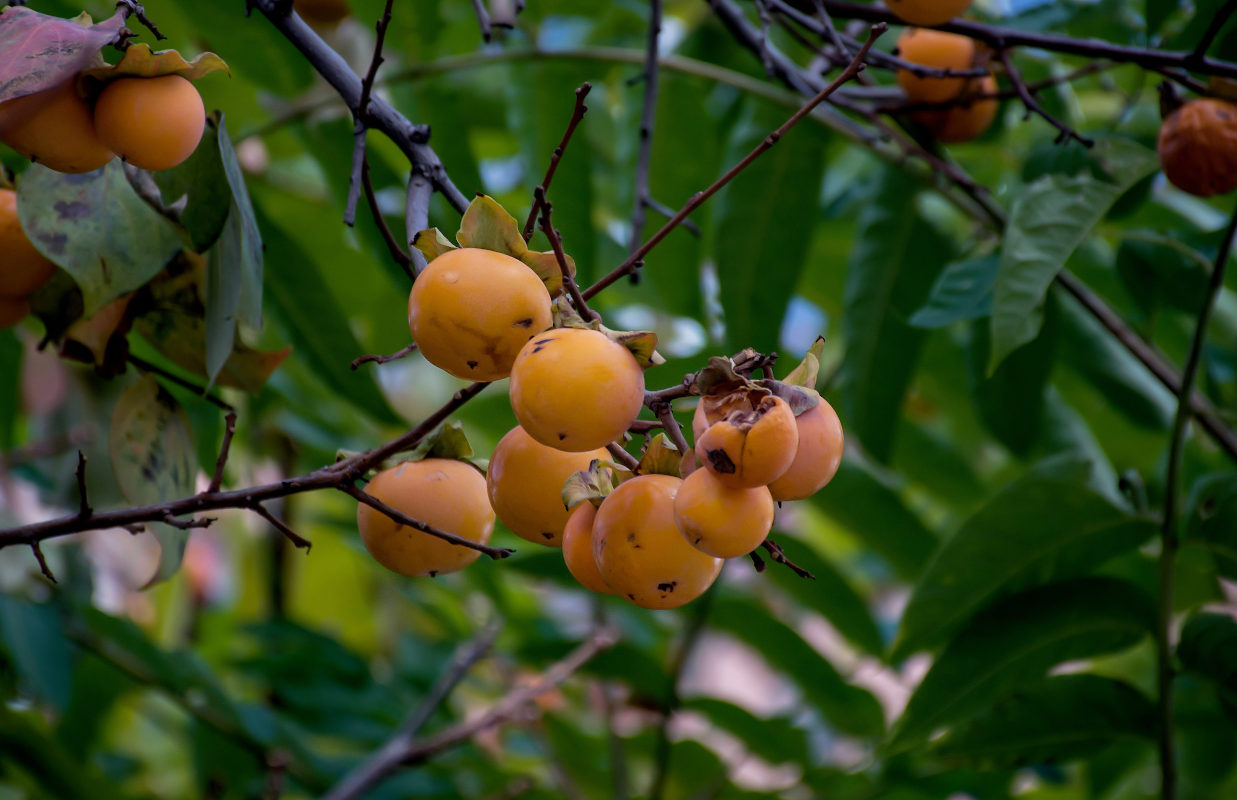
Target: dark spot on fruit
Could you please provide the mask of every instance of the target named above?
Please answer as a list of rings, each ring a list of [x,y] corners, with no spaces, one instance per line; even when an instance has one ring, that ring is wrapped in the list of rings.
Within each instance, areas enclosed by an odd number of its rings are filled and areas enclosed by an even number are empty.
[[[539,346],[548,344],[553,340],[549,338],[546,338],[541,340],[534,342],[534,344]]]
[[[676,589],[677,581],[671,581],[667,583],[662,583],[657,586],[658,590],[664,592],[672,592]]]
[[[439,571],[437,570],[430,570],[428,574],[431,577],[436,577]]]
[[[554,538],[554,534],[549,532],[544,532],[544,530],[541,534],[545,539],[550,540]]]
[[[626,537],[627,542],[634,542],[635,538],[635,533],[633,532],[629,532]]]
[[[466,362],[469,367],[470,368],[474,369],[478,366],[479,362],[472,360],[470,360]]]
[[[557,434],[559,441],[563,441],[567,438],[567,434],[560,432]]]
[[[707,451],[706,455],[714,471],[723,474],[733,474],[736,470],[735,466],[733,462],[724,450],[716,449]]]
[[[1228,121],[1231,119],[1231,115],[1227,111],[1223,110],[1218,110],[1216,113],[1219,118],[1223,120]]]
[[[540,352],[543,348],[542,346],[535,346],[533,350],[532,351],[533,354]]]
[[[693,544],[699,544],[702,539],[702,537],[701,536],[697,536],[694,541]]]
[[[636,600],[634,594],[628,593],[626,596],[633,602],[637,601]]]
[[[518,326],[526,328],[530,328],[533,322],[532,318],[522,318],[524,319],[517,320],[514,324]]]

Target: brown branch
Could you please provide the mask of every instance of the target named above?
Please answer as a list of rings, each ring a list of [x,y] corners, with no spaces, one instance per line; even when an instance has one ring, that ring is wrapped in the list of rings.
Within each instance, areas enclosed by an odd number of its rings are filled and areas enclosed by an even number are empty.
[[[633,206],[628,247],[629,255],[637,250],[642,240],[646,217],[646,211],[650,198],[650,169],[658,90],[658,43],[661,30],[662,8],[661,0],[650,0],[646,52],[642,75],[644,82],[643,100],[639,133],[639,145],[633,195]]]
[[[546,198],[544,189],[539,186],[534,189],[535,203],[540,209],[540,228],[550,242],[563,279],[564,286],[577,312],[586,320],[599,320],[601,316],[589,308],[581,293],[572,273],[562,246],[560,233],[552,226],[552,205]]]
[[[1094,141],[1081,135],[1045,110],[1039,102],[1035,99],[1025,83],[1020,72],[1014,64],[1007,49],[1001,49],[997,51],[998,57],[1005,68],[1006,74],[1024,105],[1028,116],[1033,113],[1038,115],[1058,129],[1059,134],[1055,142],[1062,144],[1073,138],[1085,147],[1089,148],[1094,146]]]
[[[411,246],[419,232],[429,228],[429,209],[433,191],[431,178],[415,167],[410,175],[407,191],[405,226],[406,237]],[[415,276],[426,266],[425,256],[416,247],[411,247],[410,252],[412,263],[411,277],[415,280]]]
[[[643,420],[637,419],[632,422],[628,429],[629,433],[640,434],[646,434],[659,429],[663,429],[663,424],[661,420]]]
[[[376,24],[376,41],[368,69],[361,83],[361,91],[357,106],[353,109],[354,123],[354,144],[351,173],[344,214],[344,223],[350,227],[355,224],[356,208],[361,193],[364,173],[367,169],[366,142],[370,101],[378,70],[384,60],[382,53],[387,29],[391,21],[391,12],[393,0],[386,0],[383,14]]]
[[[591,84],[585,82],[575,90],[575,103],[571,117],[558,146],[554,149],[546,172],[539,186],[543,193],[547,192],[564,153],[577,127],[588,110],[588,106],[583,102],[591,89]],[[534,226],[539,210],[539,202],[534,198],[533,204],[530,210],[522,231],[523,238],[526,242],[530,240],[533,232]]]
[[[875,42],[887,29],[885,25],[879,24],[872,27],[870,35],[859,52],[843,72],[797,111],[781,126],[767,137],[745,157],[705,190],[692,196],[682,209],[624,262],[583,292],[584,299],[588,299],[626,275],[635,271],[635,265],[696,209],[745,169],[761,155],[772,147],[794,126],[845,83],[849,81],[863,69],[863,60]]]
[[[477,18],[480,31],[484,42],[489,43],[492,38],[492,26],[489,14],[484,4],[483,0],[472,0],[474,11]]]
[[[684,436],[680,423],[675,419],[671,405],[667,403],[659,403],[656,407],[651,409],[658,417],[670,441],[678,448],[680,455],[686,455],[691,449]]]
[[[206,492],[211,493],[219,491],[222,484],[224,468],[228,459],[231,444],[235,431],[237,416],[235,412],[228,412],[225,418],[225,430],[213,476]]]
[[[781,547],[770,538],[768,538],[762,543],[761,547],[770,553],[772,560],[786,566],[796,573],[799,577],[814,580],[815,576],[809,571],[797,565],[793,562],[787,559]]]
[[[256,503],[249,507],[274,527],[297,548],[305,550],[308,555],[313,543],[296,533],[282,520],[260,503]]]
[[[212,517],[207,517],[184,519],[180,519],[170,512],[165,512],[159,520],[160,521],[174,528],[185,531],[195,529],[202,529],[210,527],[217,519]]]
[[[620,445],[614,441],[606,445],[607,449],[616,461],[634,472],[639,467],[639,460]]]
[[[79,511],[77,515],[79,519],[89,519],[93,514],[93,510],[89,503],[88,498],[86,474],[86,468],[87,458],[81,450],[78,450],[78,460],[75,474],[79,495]]]
[[[142,25],[148,29],[157,40],[165,40],[167,37],[160,32],[158,28],[147,16],[143,5],[135,0],[117,0],[117,7],[126,9],[126,16],[131,15],[136,17]]]
[[[367,157],[362,159],[361,172],[361,182],[370,212],[384,240],[392,257],[412,281],[416,278],[412,266],[412,261],[408,253],[394,236],[381,211],[372,181]]]
[[[393,507],[363,490],[350,485],[346,484],[335,487],[397,522],[458,546],[476,550],[494,559],[503,559],[515,552],[510,549],[489,546],[443,530],[416,519]]]
[[[754,568],[757,573],[762,573],[766,570],[767,565],[757,550],[754,550],[748,554],[749,558],[752,560]]]
[[[41,573],[53,584],[59,583],[49,567],[39,542],[32,542],[30,546],[40,568]]]
[[[402,763],[407,766],[419,764],[470,739],[480,733],[515,718],[530,701],[556,688],[598,653],[614,645],[618,640],[618,633],[612,628],[603,628],[593,633],[591,637],[546,671],[539,680],[511,692],[503,699],[472,721],[462,722],[448,728],[440,733],[415,743],[405,752]]]
[[[366,363],[371,363],[383,364],[402,359],[410,355],[417,350],[417,344],[414,342],[394,353],[389,355],[373,355],[369,354],[358,357],[350,365],[350,369],[354,371],[362,365]]]

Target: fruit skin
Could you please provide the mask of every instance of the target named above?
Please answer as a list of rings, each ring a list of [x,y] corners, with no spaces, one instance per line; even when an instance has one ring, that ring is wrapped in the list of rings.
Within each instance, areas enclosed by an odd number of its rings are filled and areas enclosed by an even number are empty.
[[[598,569],[593,550],[593,538],[594,526],[597,510],[590,502],[582,502],[571,511],[562,538],[562,544],[564,559],[569,571],[581,585],[595,592],[605,594],[615,594],[602,577]]]
[[[14,326],[27,316],[31,312],[28,303],[24,297],[12,297],[0,296],[0,331]]]
[[[744,489],[732,489],[725,487],[709,469],[695,471],[682,481],[674,502],[674,511],[676,523],[686,539],[692,546],[706,554],[722,558],[735,558],[751,552],[765,540],[773,524],[775,506],[769,489],[763,486]]]
[[[118,155],[135,166],[154,171],[170,169],[185,161],[195,150],[203,135],[205,120],[204,102],[191,82],[178,75],[170,74],[151,78],[137,77],[120,78],[108,84],[99,95],[94,112],[94,125],[100,139]]]
[[[674,500],[682,481],[672,476],[649,474],[633,478],[619,485],[602,503],[595,518],[593,540],[595,561],[602,579],[617,593],[640,607],[662,609],[679,607],[698,597],[711,586],[722,568],[723,560],[709,556],[691,546],[675,524]]]
[[[960,70],[972,68],[975,60],[975,42],[967,37],[933,30],[916,28],[905,31],[898,40],[898,54],[904,60],[931,68]],[[898,83],[906,93],[908,100],[914,103],[934,103],[945,102],[959,95],[965,87],[967,78],[961,77],[920,77],[905,68],[897,72]]]
[[[819,401],[817,405],[796,417],[796,423],[799,435],[798,448],[794,461],[784,474],[767,485],[773,500],[780,501],[796,500],[808,498],[828,483],[838,471],[844,448],[844,436],[840,421],[833,407],[812,389]]]
[[[1226,194],[1237,188],[1237,105],[1220,99],[1202,98],[1185,103],[1165,119],[1160,130],[1157,148],[1165,175],[1173,185],[1190,194],[1201,197]]]
[[[696,458],[724,485],[731,488],[752,488],[768,484],[786,472],[795,458],[798,445],[798,430],[793,412],[788,404],[778,396],[766,395],[751,412],[734,411],[708,428],[697,440],[695,450]]]
[[[886,0],[886,4],[890,11],[903,21],[912,25],[933,26],[942,24],[965,12],[971,4],[971,0]]]
[[[567,479],[577,471],[587,470],[592,460],[610,458],[606,450],[598,449],[581,453],[568,453],[544,445],[534,440],[522,427],[518,426],[507,433],[498,444],[489,463],[486,479],[489,500],[498,518],[519,536],[531,542],[554,547],[562,545],[564,528],[568,521],[569,513],[562,500],[562,488]]]
[[[557,449],[575,452],[595,449],[621,438],[642,407],[645,386],[643,372],[632,353],[597,330],[561,327],[532,338],[519,353],[511,369],[510,400],[517,420],[535,440]]]
[[[0,276],[0,295],[7,299],[24,298],[47,282],[55,272],[56,266],[35,248],[23,231],[17,213],[17,196],[13,190],[0,189],[0,263],[4,264]]]
[[[958,143],[972,140],[984,133],[994,120],[999,108],[999,101],[994,97],[984,97],[963,102],[950,108],[915,112],[912,117],[930,130],[938,141],[944,143]],[[998,88],[995,78],[989,75],[971,83],[964,95],[994,94]]]
[[[0,140],[31,160],[62,173],[86,173],[102,167],[115,155],[98,136],[93,125],[90,107],[76,90],[76,77],[49,89],[0,103]]]
[[[494,381],[508,376],[517,355],[528,340],[552,324],[551,299],[543,282],[528,266],[508,255],[478,248],[460,248],[436,257],[417,278],[409,297],[409,326],[412,337],[425,358],[448,373],[465,380]]]
[[[479,471],[464,462],[446,459],[427,459],[419,462],[405,462],[379,473],[366,487],[368,493],[413,518],[440,529],[483,544],[490,540],[496,517],[489,506],[484,479]],[[390,570],[408,576],[434,576],[460,570],[479,558],[480,551],[456,545],[399,523],[367,505],[359,504],[357,514],[358,527],[365,547],[378,562]]]
[[[322,24],[335,24],[350,15],[350,10],[346,0],[294,0],[293,5],[294,10],[308,22]]]

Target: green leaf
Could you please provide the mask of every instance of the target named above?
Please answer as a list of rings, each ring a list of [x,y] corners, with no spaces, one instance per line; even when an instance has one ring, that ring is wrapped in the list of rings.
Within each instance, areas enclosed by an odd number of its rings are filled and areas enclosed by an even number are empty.
[[[15,424],[21,409],[20,381],[15,378],[20,375],[23,352],[22,344],[13,331],[0,331],[0,375],[13,376],[13,379],[7,380],[0,384],[0,452],[6,452],[12,449],[15,442]]]
[[[705,714],[713,724],[742,741],[750,753],[771,764],[778,764],[788,762],[805,763],[808,757],[806,731],[794,725],[789,719],[783,717],[761,718],[744,708],[722,700],[706,697],[688,699],[680,708]]]
[[[247,326],[257,329],[262,326],[263,243],[245,181],[226,128],[226,122],[221,114],[217,129],[219,153],[232,195],[232,204],[220,244],[223,249],[221,256],[226,259],[234,259],[238,266],[230,267],[231,271],[239,273],[239,298],[237,306],[238,319]]]
[[[151,375],[144,375],[131,385],[117,401],[109,429],[109,449],[116,480],[126,500],[133,505],[147,505],[193,495],[196,472],[196,452],[186,413],[176,400]],[[188,532],[160,523],[150,523],[161,546],[161,556],[151,584],[164,580],[174,574],[180,565],[188,537]]]
[[[1075,674],[1048,678],[1042,681],[1018,688],[1007,697],[957,728],[932,749],[934,754],[950,762],[980,768],[1013,768],[1026,765],[1067,762],[1090,756],[1123,739],[1154,740],[1155,706],[1141,692],[1124,682],[1096,675]]]
[[[999,255],[992,254],[984,257],[952,262],[945,267],[932,287],[928,300],[908,320],[909,324],[917,328],[932,329],[944,327],[955,322],[982,318],[988,316],[991,311],[994,288],[1000,263]]]
[[[805,263],[814,223],[819,216],[818,202],[825,143],[814,129],[801,125],[759,158],[754,167],[741,173],[714,199],[713,218],[716,234],[711,250],[717,271],[727,342],[732,352],[749,346],[765,353],[777,350],[780,324]],[[782,120],[781,114],[761,107],[735,126],[728,144],[727,164],[740,160]],[[664,268],[679,269],[679,265],[664,264]]]
[[[792,628],[773,616],[754,601],[717,597],[709,619],[709,627],[729,633],[749,644],[775,668],[780,670],[797,683],[809,701],[829,723],[842,732],[858,736],[877,736],[884,730],[882,710],[875,698],[866,690],[846,682],[829,661],[819,654]]]
[[[1179,0],[1144,0],[1144,13],[1148,34],[1155,34],[1180,4]]]
[[[889,752],[899,752],[928,738],[937,728],[965,720],[1029,681],[1044,677],[1046,671],[1060,663],[1120,651],[1134,645],[1155,627],[1156,613],[1151,598],[1129,583],[1110,579],[1091,578],[1051,584],[1002,599],[989,606],[950,641],[913,694],[888,743]]]
[[[317,376],[341,398],[382,421],[395,423],[399,421],[375,383],[371,370],[350,371],[349,363],[364,351],[348,323],[348,317],[335,299],[318,271],[318,264],[259,207],[258,211],[270,255],[268,288],[270,302],[286,325],[293,342]]]
[[[951,255],[952,244],[919,215],[915,206],[915,188],[901,172],[888,169],[860,215],[856,245],[851,251],[846,284],[843,329],[847,349],[840,379],[843,389],[843,419],[873,457],[880,462],[889,461],[905,395],[914,372],[926,333],[909,325],[907,320],[924,302],[938,274]]]
[[[176,167],[152,173],[165,205],[174,205],[183,197],[187,201],[179,217],[195,252],[206,253],[219,237],[229,216],[232,205],[231,191],[221,158],[218,142],[219,128],[218,120],[214,114],[207,116],[202,141],[189,158]]]
[[[1024,189],[1014,203],[1006,230],[994,293],[991,326],[993,347],[988,365],[989,375],[1013,351],[1034,338],[1041,325],[1044,300],[1049,287],[1072,253],[1087,237],[1125,190],[1158,168],[1158,158],[1155,153],[1129,141],[1115,139],[1098,142],[1095,153],[1102,161],[1111,180],[1085,173],[1069,177],[1053,174],[1039,178]]]
[[[849,530],[863,545],[884,559],[898,576],[905,580],[915,580],[938,546],[938,539],[907,506],[898,492],[878,478],[848,451],[830,485],[809,500],[836,522]]]
[[[790,594],[802,608],[820,613],[850,642],[867,653],[883,658],[885,644],[866,603],[847,578],[827,559],[813,549],[803,545],[783,535],[778,540],[788,559],[815,575],[814,580],[806,580],[787,569],[769,569],[765,576]]]
[[[0,706],[0,751],[6,760],[20,765],[22,771],[35,781],[40,793],[28,795],[20,791],[3,795],[18,800],[29,797],[118,797],[125,796],[98,772],[89,759],[82,759],[66,751],[46,729],[46,722],[36,710],[15,711],[6,704]],[[6,788],[6,784],[0,784],[0,789]]]
[[[898,659],[942,642],[994,597],[1083,574],[1107,560],[1140,545],[1155,533],[1156,526],[1150,519],[1133,516],[1084,486],[1088,466],[1080,461],[1054,462],[1051,471],[1031,473],[994,496],[941,547],[919,580],[904,611],[893,655]]]
[[[1202,543],[1214,556],[1221,574],[1231,579],[1237,579],[1237,476],[1230,473],[1220,473],[1200,477],[1191,487],[1184,527],[1186,539]]]
[[[82,291],[86,317],[120,296],[138,288],[159,272],[181,248],[181,239],[170,223],[137,195],[125,177],[121,161],[114,160],[99,170],[79,175],[58,173],[36,164],[23,173],[18,186],[20,219],[24,230],[37,249],[72,276]]]
[[[497,201],[487,195],[480,194],[472,200],[462,219],[456,238],[461,247],[485,249],[505,254],[518,259],[526,252],[527,246],[522,237],[519,224]]]
[[[1185,670],[1213,681],[1220,690],[1222,699],[1230,711],[1237,713],[1237,622],[1230,616],[1212,613],[1199,613],[1190,617],[1183,628],[1176,652],[1177,656]]]
[[[0,643],[18,677],[20,684],[26,686],[37,699],[61,713],[69,704],[74,655],[62,632],[63,623],[57,610],[51,605],[30,603],[0,594]]]
[[[1153,312],[1162,306],[1194,314],[1202,307],[1212,266],[1208,258],[1178,238],[1152,231],[1135,230],[1126,233],[1117,251],[1116,268],[1128,292],[1145,312]]]

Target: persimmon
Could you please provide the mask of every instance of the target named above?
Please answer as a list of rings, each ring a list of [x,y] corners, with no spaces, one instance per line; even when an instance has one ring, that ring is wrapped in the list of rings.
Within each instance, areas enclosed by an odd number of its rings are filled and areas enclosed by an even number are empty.
[[[205,112],[202,98],[191,82],[175,73],[156,77],[124,77],[108,83],[97,99],[94,111],[94,127],[100,139],[118,155],[131,164],[147,170],[167,170],[183,162],[194,152],[202,137],[205,124]]]
[[[113,151],[100,139],[95,130],[89,105],[78,92],[75,77],[46,90],[0,103],[0,140],[24,156],[51,169],[64,173],[85,173],[100,168],[114,157]]]
[[[417,278],[410,293],[408,309],[410,332],[420,351],[427,360],[456,377],[479,381],[494,381],[508,376],[518,353],[529,339],[552,325],[551,302],[549,293],[540,278],[524,263],[508,255],[478,248],[462,248],[449,251],[435,258]]]
[[[642,370],[631,352],[604,334],[590,329],[562,328],[545,332],[530,339],[518,355],[511,369],[510,400],[517,420],[534,439],[556,449],[576,452],[596,449],[620,438],[642,408],[645,384]]]
[[[336,23],[349,16],[351,12],[346,0],[294,0],[293,5],[294,10],[307,21],[312,23],[328,25]]]
[[[906,31],[899,37],[897,51],[899,56],[904,60],[930,68],[960,70],[970,69],[974,64],[976,53],[974,41],[968,37],[927,29],[912,28]],[[966,87],[966,77],[919,77],[909,70],[900,68],[897,73],[897,81],[906,93],[908,100],[913,103],[939,103],[948,101],[958,96]]]
[[[998,100],[991,96],[996,93],[998,86],[994,77],[989,75],[970,83],[957,104],[944,109],[928,109],[916,112],[912,115],[915,120],[929,129],[938,141],[944,143],[956,143],[969,141],[983,134],[995,119],[999,106]]]
[[[731,488],[749,488],[766,485],[786,472],[795,458],[798,444],[798,430],[793,412],[787,402],[772,394],[761,397],[748,411],[736,410],[709,426],[697,440],[695,450],[697,461],[713,473],[722,484]]]
[[[1237,105],[1221,99],[1203,98],[1187,102],[1167,117],[1161,126],[1157,148],[1165,175],[1173,185],[1190,194],[1201,197],[1225,194],[1237,189]]]
[[[495,522],[495,515],[488,502],[485,480],[477,469],[462,461],[433,458],[406,462],[381,472],[368,484],[366,491],[378,499],[413,518],[439,529],[484,544],[490,540]],[[361,503],[357,512],[358,527],[365,547],[378,562],[390,570],[408,576],[432,576],[457,571],[471,564],[481,553],[477,550],[454,544],[397,522],[374,508]]]
[[[562,536],[562,548],[564,559],[570,573],[583,586],[597,593],[615,594],[602,577],[594,557],[593,540],[594,526],[597,510],[590,502],[581,502],[571,512]]]
[[[608,451],[600,449],[578,453],[564,452],[537,442],[521,426],[516,426],[500,440],[489,463],[486,480],[490,502],[498,518],[515,533],[528,541],[549,546],[560,546],[569,515],[562,498],[562,489],[567,478],[577,471],[587,470],[592,460],[609,458]]]
[[[0,273],[0,296],[7,298],[24,298],[47,282],[55,272],[55,264],[43,256],[33,245],[22,229],[17,211],[17,194],[12,190],[0,188],[0,264],[4,265]]]
[[[0,296],[0,330],[12,327],[26,317],[30,312],[29,304],[24,297],[14,297]]]
[[[773,500],[780,501],[804,499],[811,496],[829,482],[837,472],[843,455],[844,437],[840,421],[833,407],[813,390],[809,390],[819,399],[817,405],[796,416],[796,426],[799,434],[796,455],[789,468],[779,477],[767,485]]]
[[[749,554],[764,541],[772,526],[775,508],[769,489],[764,486],[736,489],[726,487],[709,469],[698,469],[685,478],[678,490],[674,503],[675,522],[690,545],[707,554],[722,558],[733,558]]]
[[[674,501],[682,480],[668,475],[646,474],[625,481],[603,500],[594,521],[593,543],[596,565],[603,580],[615,593],[644,608],[663,609],[681,606],[703,594],[715,580],[724,562],[691,546],[675,523]]]
[[[971,5],[971,0],[886,0],[886,5],[893,14],[906,23],[923,26],[933,26],[942,24],[963,13]]]

